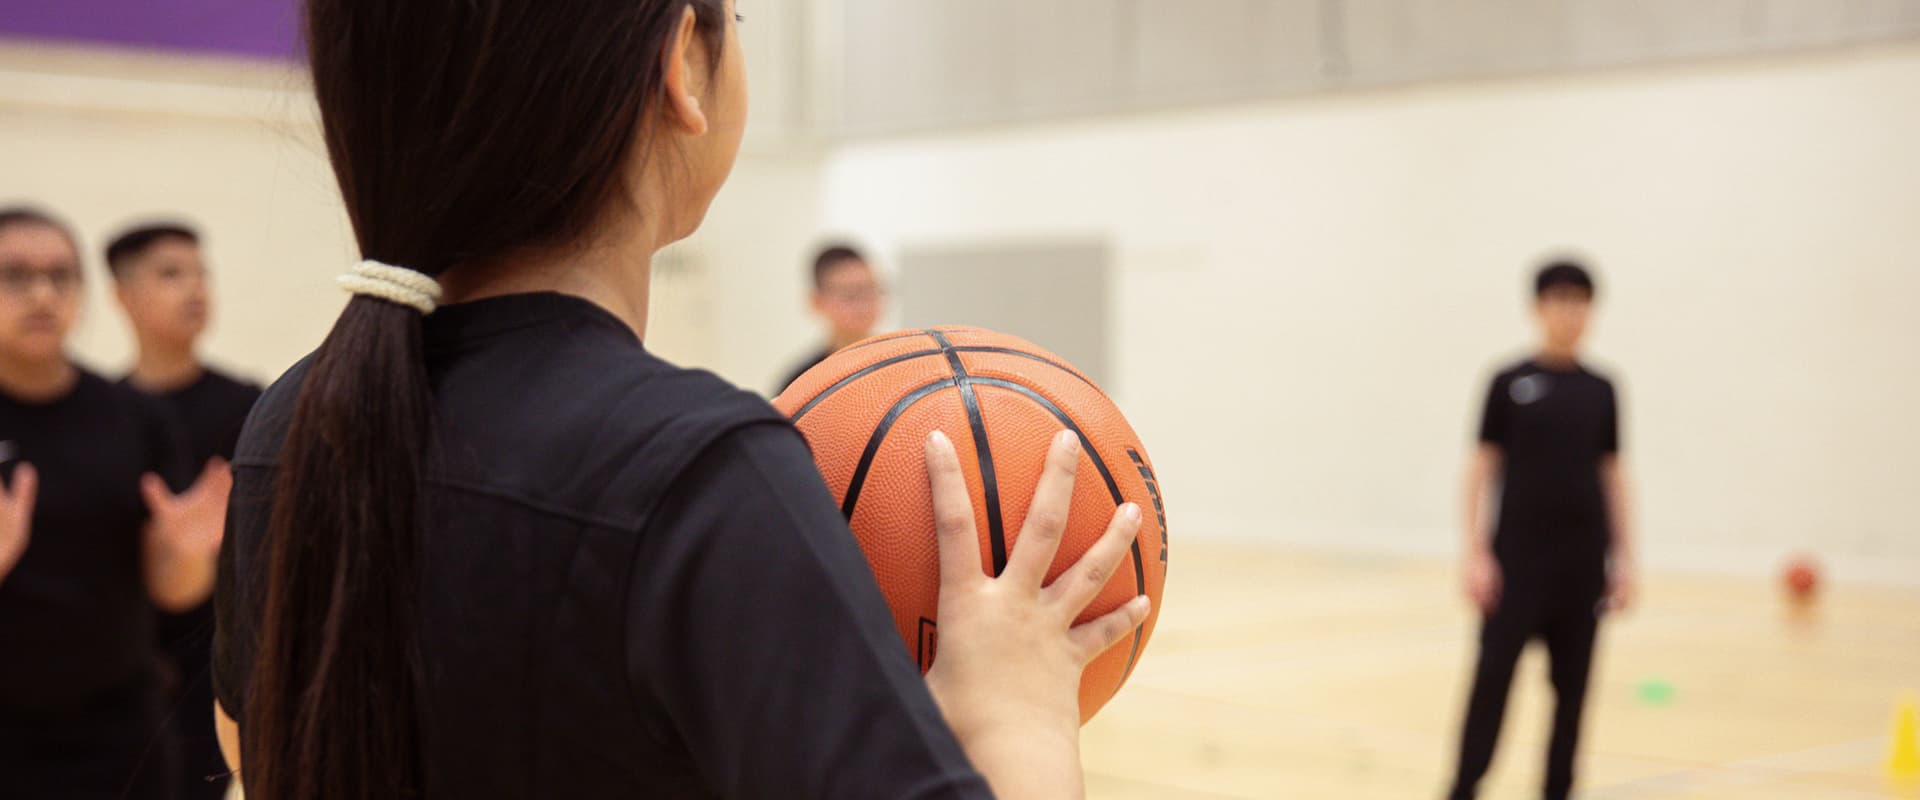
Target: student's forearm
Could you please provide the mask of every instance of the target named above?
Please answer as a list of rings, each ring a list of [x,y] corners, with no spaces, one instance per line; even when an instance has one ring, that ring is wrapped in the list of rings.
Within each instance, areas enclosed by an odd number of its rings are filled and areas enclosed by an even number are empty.
[[[1477,482],[1470,482],[1465,503],[1464,540],[1466,551],[1471,552],[1487,549],[1490,545],[1484,517],[1485,493],[1484,484]]]
[[[1609,553],[1612,560],[1632,562],[1637,553],[1631,522],[1631,509],[1624,471],[1617,461],[1610,459],[1603,468],[1605,496],[1609,528]]]
[[[206,601],[213,591],[216,573],[214,560],[203,554],[183,551],[150,539],[144,555],[145,576],[149,594],[155,605],[165,611],[176,613],[191,609]]]
[[[1077,737],[1059,738],[1035,737],[1031,731],[1008,731],[1000,734],[962,736],[962,747],[970,759],[1000,800],[1052,800],[1056,798],[1082,798],[1085,794]]]
[[[1467,553],[1482,552],[1490,549],[1490,529],[1487,518],[1488,496],[1500,455],[1489,446],[1483,445],[1474,455],[1468,467],[1463,504],[1463,537]]]

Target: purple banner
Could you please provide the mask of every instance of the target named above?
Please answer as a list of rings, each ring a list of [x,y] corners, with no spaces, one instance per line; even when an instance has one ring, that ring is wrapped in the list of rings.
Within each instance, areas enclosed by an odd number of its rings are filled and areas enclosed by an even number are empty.
[[[75,41],[281,59],[297,57],[301,52],[297,0],[0,0],[0,37]]]

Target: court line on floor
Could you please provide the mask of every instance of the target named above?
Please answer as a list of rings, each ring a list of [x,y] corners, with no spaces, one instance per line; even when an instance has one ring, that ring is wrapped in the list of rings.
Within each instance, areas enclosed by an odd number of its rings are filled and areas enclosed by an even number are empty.
[[[1862,763],[1871,767],[1877,760],[1884,743],[1878,736],[1858,740],[1740,760],[1719,765],[1704,765],[1588,789],[1585,796],[1590,800],[1629,800],[1660,797],[1682,791],[1760,783],[1779,785],[1796,775],[1819,772],[1853,773]],[[1886,795],[1833,787],[1821,786],[1821,796],[1827,800],[1885,800]]]

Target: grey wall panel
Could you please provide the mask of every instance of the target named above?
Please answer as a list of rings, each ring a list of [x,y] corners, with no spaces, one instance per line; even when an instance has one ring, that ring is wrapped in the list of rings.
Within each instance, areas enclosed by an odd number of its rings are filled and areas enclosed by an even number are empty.
[[[1257,78],[1254,90],[1260,93],[1289,93],[1310,90],[1323,84],[1338,66],[1330,62],[1331,54],[1325,44],[1326,28],[1332,21],[1330,11],[1337,9],[1337,4],[1324,0],[1267,0],[1256,4],[1256,14],[1250,24],[1256,36],[1254,44]]]
[[[886,2],[882,0],[844,0],[846,52],[843,57],[843,101],[846,120],[855,128],[894,128],[1006,118],[1013,112],[1011,22],[1007,11],[1018,4],[1013,0],[968,0],[964,2]]]
[[[1258,83],[1261,44],[1267,33],[1257,25],[1263,0],[1182,0],[1175,2],[1140,0],[1132,4],[1133,85],[1139,99],[1147,100],[1244,95]]]
[[[962,245],[910,247],[900,254],[897,292],[903,326],[912,327],[954,324],[982,327],[1026,338],[1066,359],[1112,392],[1109,370],[1110,316],[1110,247],[1097,240],[1071,239],[1055,241],[975,242]]]
[[[1127,39],[1120,29],[1126,16],[1127,4],[1106,0],[1051,0],[1020,4],[1008,28],[1006,57],[1011,60],[1011,98],[1015,112],[1043,114],[1107,109],[1124,90],[1127,61],[1123,46]]]
[[[843,25],[837,98],[832,134],[859,135],[1173,107],[1364,86],[1530,74],[1920,38],[1920,0],[1042,0],[811,0],[838,3]]]

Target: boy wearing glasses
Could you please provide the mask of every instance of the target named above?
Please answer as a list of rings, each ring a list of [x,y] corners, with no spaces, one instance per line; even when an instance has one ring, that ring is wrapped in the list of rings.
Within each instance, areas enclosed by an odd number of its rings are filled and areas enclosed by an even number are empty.
[[[183,608],[205,595],[212,580],[212,556],[221,538],[229,479],[222,467],[177,496],[195,477],[182,439],[156,402],[74,364],[65,355],[66,338],[79,312],[82,278],[77,243],[67,227],[46,213],[28,209],[0,209],[0,480],[0,731],[0,794],[10,798],[168,798],[174,789],[159,757],[164,757],[152,607]]]
[[[814,259],[812,273],[814,289],[810,307],[826,324],[828,339],[824,348],[801,361],[775,389],[776,394],[813,367],[841,349],[870,336],[881,314],[885,293],[869,262],[858,250],[846,245],[835,245],[824,248]]]

